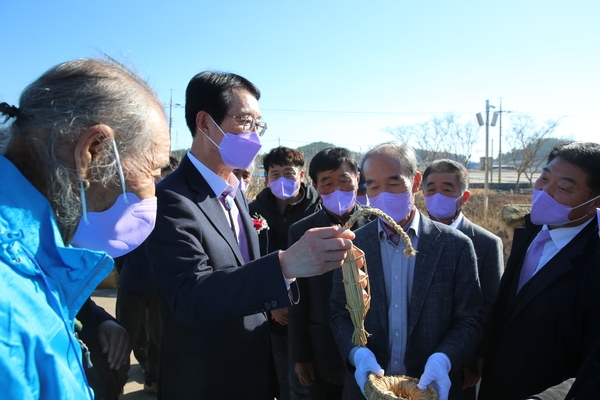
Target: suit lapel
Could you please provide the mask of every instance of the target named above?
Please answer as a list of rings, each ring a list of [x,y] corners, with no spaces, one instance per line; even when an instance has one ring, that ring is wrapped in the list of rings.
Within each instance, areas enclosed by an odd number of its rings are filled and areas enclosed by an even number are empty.
[[[474,227],[473,229],[473,225],[463,214],[463,219],[460,231],[473,240],[475,236]]]
[[[245,230],[248,241],[248,247],[250,259],[254,260],[260,257],[259,242],[258,235],[255,228],[253,223],[252,218],[249,214],[247,202],[240,190],[236,192],[235,202],[238,208],[241,217],[243,229]]]
[[[193,198],[199,208],[214,228],[217,233],[225,239],[231,248],[235,255],[239,265],[245,264],[238,245],[219,200],[204,178],[186,155],[182,160],[180,167],[186,176],[190,189],[198,194]]]
[[[426,297],[432,283],[436,268],[439,264],[442,251],[444,247],[444,242],[437,240],[441,232],[435,226],[429,219],[421,215],[420,224],[420,234],[418,242],[418,248],[427,250],[418,252],[416,256],[411,298],[408,316],[408,336],[409,340],[418,320]]]
[[[380,243],[378,235],[378,221],[376,220],[364,226],[361,230],[365,233],[361,236],[361,240],[357,241],[357,245],[366,255],[368,273],[371,292],[371,307],[369,312],[374,319],[380,322],[384,332],[388,332],[388,322],[387,311],[388,309],[386,291],[382,263]]]
[[[541,292],[566,273],[573,269],[578,264],[577,259],[583,255],[586,246],[591,234],[595,234],[596,230],[596,225],[593,220],[574,238],[562,249],[527,282],[521,290],[516,296],[515,308],[511,315],[511,321],[522,311],[524,307]]]

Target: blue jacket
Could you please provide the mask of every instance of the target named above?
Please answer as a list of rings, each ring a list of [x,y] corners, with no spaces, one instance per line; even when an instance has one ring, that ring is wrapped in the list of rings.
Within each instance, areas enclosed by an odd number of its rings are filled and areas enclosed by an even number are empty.
[[[93,399],[93,392],[87,384],[83,368],[81,348],[74,334],[74,317],[94,289],[111,270],[113,265],[112,259],[102,252],[94,252],[65,246],[58,229],[53,212],[47,199],[29,183],[10,161],[0,155],[0,281],[2,285],[0,292],[0,360],[1,398],[8,399]]]

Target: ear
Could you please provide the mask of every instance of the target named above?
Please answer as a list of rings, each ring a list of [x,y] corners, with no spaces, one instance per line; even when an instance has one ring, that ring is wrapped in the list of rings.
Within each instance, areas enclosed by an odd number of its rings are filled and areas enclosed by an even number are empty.
[[[470,193],[467,189],[463,194],[462,197],[463,201],[463,205],[464,203],[465,205],[470,197]]]
[[[301,181],[304,180],[305,175],[305,171],[303,170],[301,170],[300,173],[300,179]]]
[[[196,116],[196,128],[200,130],[201,131],[200,133],[204,132],[204,134],[209,135],[209,124],[212,123],[210,116],[204,111],[199,111]]]
[[[100,145],[104,144],[107,140],[114,140],[114,131],[108,126],[103,124],[99,124],[91,127],[82,134],[80,136],[75,148],[74,156],[78,178],[87,179],[89,169],[91,164],[97,156]]]
[[[422,179],[422,177],[421,173],[417,171],[413,179],[413,181],[412,194],[417,193],[420,187]]]

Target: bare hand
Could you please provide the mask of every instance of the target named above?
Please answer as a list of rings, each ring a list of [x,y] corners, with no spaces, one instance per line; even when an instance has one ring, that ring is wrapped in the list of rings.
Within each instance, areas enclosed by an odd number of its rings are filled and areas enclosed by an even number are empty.
[[[333,227],[319,228],[314,228],[309,230],[301,237],[299,241],[286,250],[279,253],[279,259],[284,276],[288,279],[320,275],[341,266],[346,255],[346,251],[350,249],[352,245],[351,241],[355,236],[353,232],[338,226]]]
[[[271,310],[271,318],[281,325],[287,325],[288,323],[288,312],[287,308],[281,308],[279,309]]]
[[[463,390],[469,387],[475,386],[480,380],[481,376],[477,370],[468,367],[464,367],[463,370],[464,377],[463,386]]]
[[[297,362],[295,365],[295,372],[299,379],[301,384],[308,386],[314,385],[315,377],[314,368],[311,360],[305,362]]]
[[[107,358],[110,368],[116,370],[126,363],[131,351],[129,335],[124,328],[113,320],[106,320],[98,326],[98,336],[100,345],[103,353],[107,354]]]

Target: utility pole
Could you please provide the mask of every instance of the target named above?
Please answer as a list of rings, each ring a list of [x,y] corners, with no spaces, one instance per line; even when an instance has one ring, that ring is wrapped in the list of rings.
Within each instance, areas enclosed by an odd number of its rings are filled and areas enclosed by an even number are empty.
[[[490,108],[496,108],[489,104],[489,100],[486,100],[486,114],[485,125],[486,129],[485,142],[485,149],[484,168],[485,172],[484,189],[484,221],[487,221],[488,208],[489,186],[489,169],[490,171],[489,162],[489,128],[490,124],[489,117],[489,112]],[[483,124],[481,113],[477,113],[477,118],[479,125],[482,126]],[[491,126],[495,126],[498,114],[495,111],[492,121]]]
[[[181,105],[177,103],[173,103],[172,95],[173,89],[171,89],[171,92],[169,104],[169,129],[170,146],[169,153],[171,152],[172,140],[172,133],[171,135],[172,129],[172,110],[174,106],[177,107],[181,107]]]
[[[502,160],[502,145],[501,147],[502,141],[502,114],[505,113],[510,113],[511,111],[502,110],[502,98],[500,98],[500,102],[498,114],[499,114],[499,166],[498,179],[498,183],[501,183]]]
[[[493,163],[494,145],[494,140],[492,137],[491,142],[491,152],[490,150],[491,158],[490,175],[490,182],[494,181],[493,180]]]

